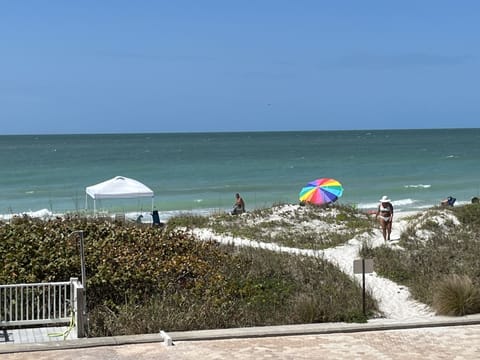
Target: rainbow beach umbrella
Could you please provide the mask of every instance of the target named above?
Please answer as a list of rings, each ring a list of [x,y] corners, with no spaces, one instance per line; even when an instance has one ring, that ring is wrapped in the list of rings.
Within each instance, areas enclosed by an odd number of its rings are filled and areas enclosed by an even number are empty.
[[[340,182],[334,179],[330,178],[320,178],[309,183],[301,190],[299,194],[299,198],[301,202],[306,202],[318,205],[332,203],[336,201],[343,193],[343,188]]]

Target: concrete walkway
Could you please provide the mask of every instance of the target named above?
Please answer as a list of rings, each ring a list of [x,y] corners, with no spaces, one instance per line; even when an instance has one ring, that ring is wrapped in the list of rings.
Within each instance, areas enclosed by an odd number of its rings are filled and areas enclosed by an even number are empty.
[[[254,359],[440,359],[480,359],[480,314],[465,317],[427,322],[401,323],[382,321],[364,324],[339,324],[335,323],[213,330],[144,335],[68,340],[63,342],[2,346],[0,352],[2,360],[46,359],[67,360],[65,359],[140,360],[155,359],[204,360],[231,359],[235,360]],[[165,346],[170,338],[174,341],[172,346]]]
[[[15,329],[6,329],[0,330],[0,347],[21,344],[52,342],[64,341],[64,339],[72,340],[76,338],[75,333],[72,329],[67,326],[58,326],[56,327],[23,328]]]

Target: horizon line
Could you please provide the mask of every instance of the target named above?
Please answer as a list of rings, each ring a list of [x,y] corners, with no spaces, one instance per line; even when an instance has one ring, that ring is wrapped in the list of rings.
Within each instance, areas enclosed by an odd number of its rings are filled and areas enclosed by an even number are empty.
[[[14,133],[0,134],[0,136],[73,136],[96,135],[149,135],[172,134],[235,134],[258,133],[297,133],[320,132],[343,132],[366,131],[378,132],[383,131],[413,131],[450,130],[475,130],[480,129],[480,127],[446,127],[444,128],[388,128],[369,129],[365,128],[353,129],[333,129],[323,130],[319,129],[291,130],[236,130],[232,131],[224,130],[202,131],[144,131],[122,132],[80,132],[64,133],[60,132],[56,133]]]

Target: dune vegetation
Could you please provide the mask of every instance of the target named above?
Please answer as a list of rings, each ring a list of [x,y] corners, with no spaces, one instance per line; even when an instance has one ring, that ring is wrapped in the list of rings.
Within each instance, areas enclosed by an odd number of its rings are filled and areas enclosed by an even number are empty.
[[[348,276],[323,259],[291,255],[256,249],[240,249],[208,241],[199,241],[187,229],[209,223],[212,219],[183,216],[172,220],[163,228],[153,227],[104,219],[89,219],[84,217],[69,216],[47,220],[18,217],[0,227],[0,256],[5,261],[0,273],[0,284],[64,281],[72,277],[80,277],[80,259],[77,238],[71,234],[80,228],[84,233],[87,283],[86,287],[89,318],[89,336],[101,336],[157,332],[161,329],[171,331],[317,322],[364,321],[378,312],[377,304],[371,297],[367,297],[367,316],[363,315],[361,287]],[[338,210],[338,223],[347,222],[347,215]],[[312,217],[317,213],[322,209],[311,209]],[[225,220],[220,217],[217,224],[225,224]],[[323,237],[318,235],[318,244],[323,243]],[[309,241],[317,241],[312,232]],[[239,218],[229,217],[234,222]]]
[[[355,236],[372,234],[376,224],[368,215],[349,206],[313,207],[274,206],[238,216],[216,214],[206,217],[186,214],[173,218],[163,228],[106,219],[96,219],[73,215],[46,220],[18,217],[0,225],[0,255],[4,265],[0,270],[0,284],[64,281],[80,275],[80,259],[77,238],[71,234],[79,229],[84,231],[87,281],[86,285],[89,319],[88,336],[103,336],[173,331],[322,322],[363,322],[380,314],[377,302],[367,292],[366,315],[362,312],[362,292],[360,284],[321,257],[308,257],[252,248],[241,248],[196,238],[191,229],[208,228],[220,235],[233,236],[298,248],[323,249],[342,244]],[[439,314],[460,315],[479,311],[480,259],[480,206],[468,205],[449,209],[435,208],[408,218],[409,225],[396,246],[386,245],[374,249],[365,241],[361,251],[363,256],[375,259],[376,272],[408,287],[416,299],[434,307]]]

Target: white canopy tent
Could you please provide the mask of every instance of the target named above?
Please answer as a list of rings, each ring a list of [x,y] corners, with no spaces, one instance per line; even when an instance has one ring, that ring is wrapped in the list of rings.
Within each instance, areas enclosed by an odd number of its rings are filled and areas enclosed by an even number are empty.
[[[154,205],[154,192],[148,187],[142,183],[136,180],[121,176],[116,176],[116,177],[92,186],[86,187],[86,202],[85,207],[88,208],[88,195],[94,200],[94,214],[96,211],[96,199],[114,199],[127,198],[152,197],[152,212]]]

